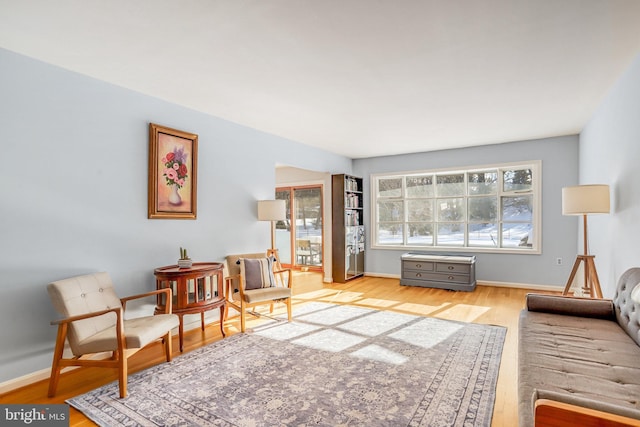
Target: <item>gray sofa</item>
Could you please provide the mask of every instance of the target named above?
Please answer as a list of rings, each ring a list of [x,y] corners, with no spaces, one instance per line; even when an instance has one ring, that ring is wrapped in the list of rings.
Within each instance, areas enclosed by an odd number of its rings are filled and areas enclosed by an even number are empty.
[[[535,294],[527,294],[526,307],[521,313],[519,322],[518,361],[518,381],[519,419],[520,427],[529,427],[534,425],[554,425],[554,420],[568,422],[562,425],[585,425],[584,413],[622,420],[623,425],[640,425],[640,375],[640,305],[631,299],[631,292],[640,282],[640,268],[631,268],[621,276],[613,300],[602,300]],[[560,408],[559,412],[544,412],[555,406]],[[603,423],[593,425],[615,425]],[[544,418],[551,422],[545,424]]]

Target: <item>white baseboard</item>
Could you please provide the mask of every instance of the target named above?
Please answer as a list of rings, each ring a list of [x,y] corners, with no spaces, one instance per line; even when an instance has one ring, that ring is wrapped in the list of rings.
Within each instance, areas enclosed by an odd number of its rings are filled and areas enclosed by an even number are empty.
[[[44,380],[49,380],[51,368],[46,368],[14,379],[13,378],[0,384],[0,395],[37,382]]]
[[[519,283],[511,282],[505,282],[487,281],[477,280],[477,285],[486,286],[525,289],[548,291],[564,291],[564,285],[560,285],[556,286],[552,285],[530,284]],[[400,275],[392,274],[377,273],[365,272],[364,276],[398,279],[398,281],[401,277]]]
[[[366,272],[365,271],[364,276],[373,277],[387,278],[394,279],[399,279],[402,277],[399,275],[392,274],[378,273],[374,273]]]
[[[502,287],[535,290],[555,292],[564,290],[564,285],[551,285],[533,284],[529,284],[509,282],[504,282],[482,281],[478,280],[477,285],[485,286],[498,287]]]

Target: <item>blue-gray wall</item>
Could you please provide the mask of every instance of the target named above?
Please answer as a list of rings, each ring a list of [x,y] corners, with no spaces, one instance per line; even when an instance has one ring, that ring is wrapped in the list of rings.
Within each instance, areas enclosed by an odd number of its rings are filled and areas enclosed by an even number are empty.
[[[580,150],[579,159],[581,184],[609,184],[611,193],[611,214],[588,216],[590,253],[594,255],[604,297],[613,297],[616,283],[621,274],[630,267],[640,267],[640,175],[639,171],[640,159],[640,56],[638,54],[628,69],[611,90],[580,135]],[[577,247],[582,251],[580,242]]]
[[[352,163],[350,159],[264,133],[71,72],[0,49],[0,182],[0,296],[0,383],[50,366],[55,332],[49,322],[57,317],[44,287],[50,281],[88,272],[109,271],[121,296],[154,289],[153,268],[176,263],[179,246],[186,246],[195,261],[221,261],[226,254],[259,251],[268,248],[271,232],[267,223],[257,221],[256,200],[274,197],[276,163],[290,165],[303,169],[340,173],[350,172]],[[148,122],[199,134],[197,220],[147,220]]]
[[[542,160],[542,254],[508,254],[476,253],[477,258],[476,273],[477,280],[510,284],[525,284],[556,286],[564,286],[576,255],[575,250],[577,234],[574,217],[564,217],[561,212],[561,188],[570,185],[576,185],[578,177],[578,136],[573,136],[560,137],[459,149],[354,160],[354,174],[364,177],[365,196],[370,194],[370,174],[379,173],[422,170],[536,160]],[[408,250],[371,249],[369,244],[365,262],[366,272],[400,275],[400,255]],[[365,205],[365,224],[370,230],[371,202]],[[556,258],[563,258],[563,265],[556,265]],[[464,252],[473,255],[473,250]]]

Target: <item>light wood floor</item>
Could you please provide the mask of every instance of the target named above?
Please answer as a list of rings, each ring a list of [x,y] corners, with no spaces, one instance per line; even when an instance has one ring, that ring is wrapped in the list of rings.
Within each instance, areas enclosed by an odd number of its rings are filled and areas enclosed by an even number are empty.
[[[398,279],[366,277],[343,284],[323,284],[320,273],[301,272],[294,275],[294,306],[311,301],[317,301],[358,306],[447,319],[504,326],[508,328],[499,374],[492,426],[497,427],[511,427],[517,425],[517,329],[519,312],[524,307],[524,297],[529,290],[497,287],[478,286],[474,292],[456,292],[427,288],[401,286]],[[116,380],[115,370],[101,368],[83,368],[62,374],[55,399],[46,397],[48,381],[42,381],[0,396],[0,403],[62,403],[67,399]],[[185,332],[184,351],[188,352],[222,338],[218,322],[206,327],[204,331],[198,329]],[[129,361],[129,373],[163,362],[162,345],[152,344],[134,355]],[[71,407],[70,426],[92,426],[96,425]],[[228,335],[239,332],[239,317],[233,317],[226,322],[225,330]],[[262,321],[248,316],[248,328]],[[179,355],[177,335],[173,342],[174,356]],[[282,305],[275,310],[284,311]]]

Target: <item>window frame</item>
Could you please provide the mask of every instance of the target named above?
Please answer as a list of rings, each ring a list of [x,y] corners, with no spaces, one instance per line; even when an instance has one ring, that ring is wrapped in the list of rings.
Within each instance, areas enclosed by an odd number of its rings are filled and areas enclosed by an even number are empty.
[[[371,203],[370,208],[370,240],[372,249],[398,249],[414,251],[445,252],[469,252],[531,254],[540,254],[542,246],[541,236],[542,220],[542,160],[528,161],[425,170],[379,173],[371,173],[370,178]],[[495,197],[497,205],[495,222],[497,235],[498,246],[469,246],[470,225],[479,223],[469,219],[469,200],[480,197]],[[511,197],[524,196],[531,195],[531,221],[521,221],[524,224],[531,224],[532,229],[526,246],[502,246],[503,224],[516,224],[520,221],[503,218],[503,201]],[[438,199],[463,197],[464,213],[464,220],[456,223],[463,226],[463,245],[449,245],[437,244],[437,227],[444,222],[438,220],[437,204]],[[435,193],[430,196],[418,197],[407,195],[407,177],[422,177],[431,176],[434,191],[438,176],[462,174],[464,178],[464,196],[440,196]],[[402,220],[397,222],[402,232],[402,243],[388,244],[379,244],[378,200],[385,202],[400,202],[403,207]],[[409,203],[417,200],[433,200],[433,208],[431,214],[431,221],[423,221],[432,225],[432,243],[428,245],[408,244],[410,224],[416,225],[419,221],[409,220]],[[468,187],[470,173],[497,171],[496,192],[489,195],[483,194],[470,194]],[[531,190],[514,190],[506,191],[504,187],[504,171],[531,169]],[[401,178],[400,196],[378,197],[379,179]],[[392,225],[395,221],[381,221]]]

